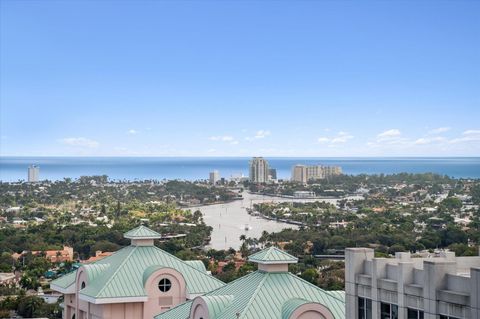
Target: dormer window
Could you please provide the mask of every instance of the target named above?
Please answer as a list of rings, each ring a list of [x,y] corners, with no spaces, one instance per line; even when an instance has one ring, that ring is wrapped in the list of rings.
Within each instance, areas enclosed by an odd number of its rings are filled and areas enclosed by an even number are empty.
[[[86,283],[83,281],[81,284],[81,289],[84,289],[86,287]]]
[[[166,278],[164,278],[160,280],[158,286],[160,291],[163,292],[168,292],[171,288],[172,284],[170,280]]]

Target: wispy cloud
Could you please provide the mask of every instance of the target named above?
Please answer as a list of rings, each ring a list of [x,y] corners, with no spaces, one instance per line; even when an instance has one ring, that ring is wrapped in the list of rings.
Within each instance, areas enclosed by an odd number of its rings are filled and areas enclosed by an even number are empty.
[[[127,134],[132,135],[134,135],[138,133],[138,131],[134,129],[129,129],[127,132]]]
[[[463,132],[461,137],[456,138],[449,141],[449,143],[454,144],[468,142],[475,142],[480,141],[480,130],[468,130]]]
[[[474,135],[480,135],[480,130],[469,130],[465,131],[461,134],[469,136]]]
[[[398,129],[389,129],[377,134],[375,140],[367,143],[367,146],[372,147],[380,147],[386,145],[404,145],[410,142],[407,138],[403,137],[401,131]]]
[[[223,135],[225,136],[213,136],[209,137],[209,140],[214,141],[218,141],[228,143],[232,145],[236,145],[240,143],[232,136],[228,135]]]
[[[347,132],[341,131],[336,134],[336,135],[331,137],[327,137],[323,136],[318,138],[317,141],[320,143],[339,144],[345,143],[351,139],[355,137]]]
[[[94,140],[82,137],[71,137],[67,138],[64,138],[60,140],[61,143],[66,145],[78,147],[93,148],[97,148],[100,144],[100,143]]]
[[[213,136],[209,137],[209,140],[215,141],[219,141],[228,142],[235,140],[234,139],[233,137],[228,135],[223,135],[225,136]]]
[[[261,139],[262,139],[271,135],[271,132],[268,130],[258,130],[253,137],[245,137],[245,140],[250,141]]]
[[[400,130],[396,129],[390,129],[378,134],[377,136],[377,140],[379,141],[392,139],[394,138],[398,138],[401,134]]]
[[[451,130],[451,128],[449,127],[438,127],[440,128],[436,128],[429,131],[428,134],[440,134]]]
[[[431,138],[427,137],[424,137],[416,139],[413,144],[418,145],[423,145],[435,143],[442,143],[446,141],[446,138],[442,137],[433,137]]]

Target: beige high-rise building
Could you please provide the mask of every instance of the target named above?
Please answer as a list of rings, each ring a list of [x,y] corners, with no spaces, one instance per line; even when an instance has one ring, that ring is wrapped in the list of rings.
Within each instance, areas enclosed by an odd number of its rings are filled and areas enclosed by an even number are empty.
[[[250,164],[249,171],[249,177],[251,182],[256,183],[264,183],[268,182],[269,169],[269,165],[267,161],[262,157],[253,157],[249,164]]]
[[[209,180],[210,184],[214,185],[218,182],[220,181],[220,174],[218,170],[215,170],[209,173]]]
[[[292,169],[292,175],[291,180],[295,182],[302,183],[307,183],[308,178],[307,177],[307,166],[303,165],[295,165]]]
[[[310,180],[318,180],[326,178],[333,176],[342,174],[342,169],[338,166],[331,166],[313,165],[309,166],[303,165],[295,165],[292,169],[292,175],[291,180],[295,182],[306,183]]]
[[[307,166],[307,180],[316,180],[325,178],[325,173],[324,166],[318,165],[315,165],[311,166]]]

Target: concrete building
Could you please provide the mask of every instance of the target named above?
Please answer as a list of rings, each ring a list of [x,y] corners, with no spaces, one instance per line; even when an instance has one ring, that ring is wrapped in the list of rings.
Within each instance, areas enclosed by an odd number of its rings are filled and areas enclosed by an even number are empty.
[[[295,165],[292,169],[292,175],[291,180],[295,182],[306,184],[308,180],[307,175],[307,166],[303,165]]]
[[[158,315],[154,319],[302,319],[345,319],[344,291],[326,291],[304,280],[288,271],[288,265],[297,262],[296,258],[274,247],[269,247],[248,257],[249,261],[258,264],[258,270],[229,283],[222,287],[185,303],[171,310]]]
[[[327,178],[332,176],[341,175],[342,173],[342,168],[338,166],[323,166],[324,173],[324,178]]]
[[[28,182],[32,183],[34,182],[38,182],[39,180],[39,167],[35,165],[30,165],[28,168]]]
[[[84,264],[75,271],[61,277],[51,282],[51,289],[64,294],[64,302],[63,319],[151,319],[156,315],[194,298],[221,287],[225,284],[210,275],[201,261],[184,261],[154,246],[154,240],[162,238],[160,234],[144,226],[140,226],[124,234],[125,238],[131,239],[131,245],[123,248],[111,255],[89,264]]]
[[[304,165],[295,165],[292,169],[292,175],[291,180],[295,182],[306,184],[309,180],[318,180],[342,174],[342,169],[338,166],[333,166],[311,165],[308,166]]]
[[[218,183],[220,180],[220,174],[218,170],[215,170],[209,173],[209,180],[210,184],[214,185]]]
[[[277,180],[277,173],[276,169],[272,168],[270,168],[269,171],[269,179],[272,180]]]
[[[269,172],[269,165],[267,161],[262,157],[253,157],[249,164],[249,177],[251,182],[254,183],[266,183],[270,180],[268,178]]]
[[[320,165],[310,165],[312,166],[307,166],[307,179],[310,180],[315,180],[324,179],[325,177],[325,171],[324,166]]]
[[[347,248],[346,252],[345,273],[346,311],[346,318],[355,319],[480,319],[480,256],[462,257],[455,257],[454,252],[442,252],[417,258],[408,253],[397,253],[394,258],[374,258],[374,250],[366,248]]]

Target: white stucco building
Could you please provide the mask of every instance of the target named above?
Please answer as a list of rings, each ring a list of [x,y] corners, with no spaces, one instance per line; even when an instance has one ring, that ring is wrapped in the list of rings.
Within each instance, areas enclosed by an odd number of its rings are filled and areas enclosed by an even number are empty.
[[[345,276],[346,308],[346,318],[353,319],[458,319],[480,319],[480,256],[464,257],[456,257],[453,252],[443,252],[424,257],[413,257],[408,253],[397,253],[395,258],[374,258],[374,250],[366,248],[347,248],[346,253]]]

